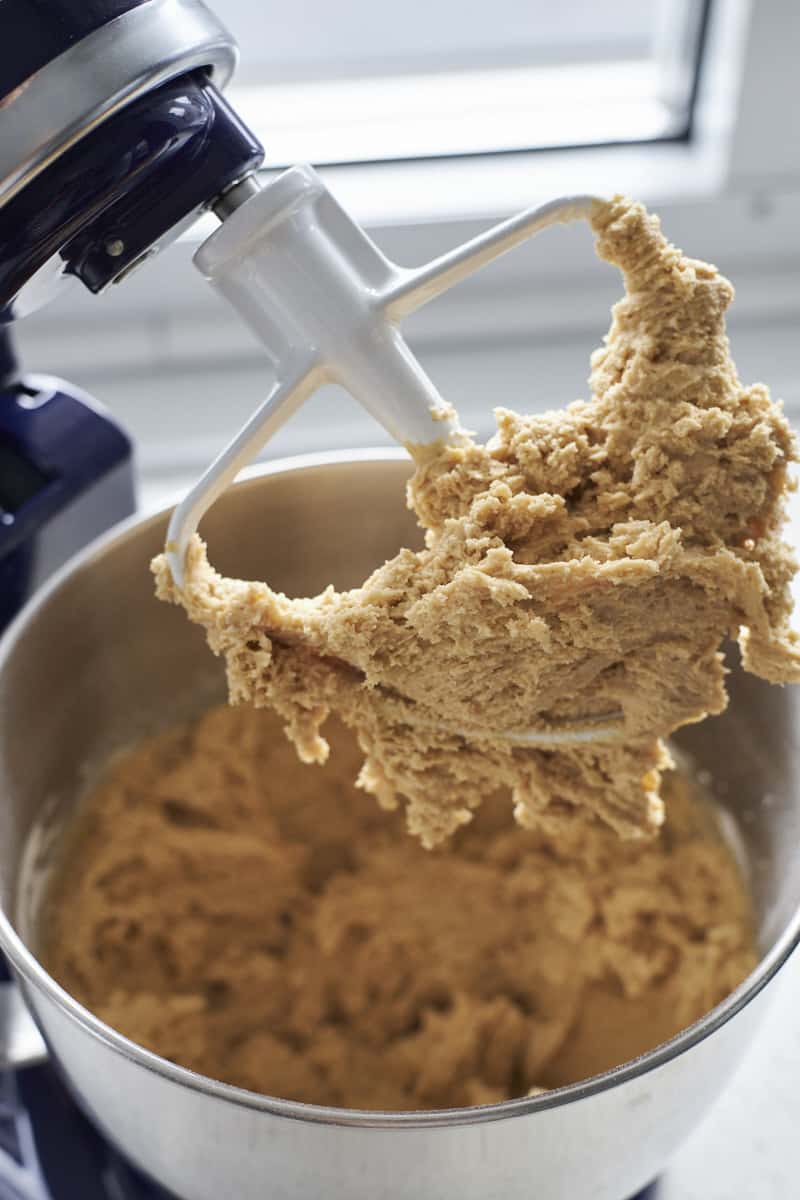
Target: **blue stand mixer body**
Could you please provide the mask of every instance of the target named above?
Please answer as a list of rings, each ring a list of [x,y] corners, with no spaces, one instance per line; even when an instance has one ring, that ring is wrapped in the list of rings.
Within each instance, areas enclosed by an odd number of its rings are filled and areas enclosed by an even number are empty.
[[[174,240],[183,229],[253,173],[263,159],[262,147],[219,93],[235,66],[237,54],[232,38],[200,0],[4,0],[0,6],[0,468],[0,631],[45,577],[83,545],[133,511],[130,442],[118,426],[79,389],[50,377],[19,375],[8,336],[9,323],[39,307],[68,284],[100,293]]]
[[[122,429],[81,390],[53,377],[19,375],[12,366],[0,380],[0,631],[5,627],[36,588],[69,557],[114,524],[132,514],[135,509],[131,442]],[[5,363],[11,365],[8,332],[0,329],[0,343],[6,343]]]

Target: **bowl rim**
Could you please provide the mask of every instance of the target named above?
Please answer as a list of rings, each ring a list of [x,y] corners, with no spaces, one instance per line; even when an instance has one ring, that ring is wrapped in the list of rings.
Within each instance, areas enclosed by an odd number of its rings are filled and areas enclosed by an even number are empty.
[[[672,1038],[644,1054],[599,1075],[532,1097],[523,1097],[489,1105],[413,1111],[350,1109],[275,1098],[217,1081],[173,1063],[140,1046],[101,1021],[57,983],[31,951],[0,904],[0,946],[24,986],[42,994],[86,1033],[150,1073],[234,1106],[280,1117],[326,1125],[381,1129],[421,1129],[442,1126],[459,1126],[520,1117],[583,1100],[641,1077],[669,1063],[718,1031],[762,992],[800,944],[800,905],[783,931],[747,978],[718,1005]],[[59,569],[36,593],[0,636],[0,673],[19,638],[40,611],[73,574],[89,567],[112,547],[167,519],[173,505],[166,505],[153,512],[133,515],[88,545]],[[256,464],[242,472],[234,487],[262,478],[293,473],[311,468],[381,461],[410,461],[405,450],[380,447],[296,455]]]

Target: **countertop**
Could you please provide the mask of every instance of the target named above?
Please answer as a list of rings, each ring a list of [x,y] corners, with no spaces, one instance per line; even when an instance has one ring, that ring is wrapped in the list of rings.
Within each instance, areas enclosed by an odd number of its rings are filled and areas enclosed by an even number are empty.
[[[800,1195],[800,1161],[798,1157],[798,1131],[800,1127],[800,953],[796,952],[775,980],[774,996],[763,1025],[743,1063],[719,1101],[677,1155],[657,1189],[654,1200],[792,1200]]]

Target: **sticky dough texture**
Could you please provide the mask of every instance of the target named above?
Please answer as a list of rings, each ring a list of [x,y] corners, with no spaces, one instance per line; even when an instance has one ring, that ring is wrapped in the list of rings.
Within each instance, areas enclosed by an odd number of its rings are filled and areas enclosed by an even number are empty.
[[[788,425],[764,385],[742,386],[729,353],[723,317],[734,291],[713,266],[687,258],[663,238],[658,220],[638,204],[620,199],[595,206],[591,219],[599,255],[622,270],[627,294],[614,308],[610,333],[592,359],[592,400],[533,417],[497,409],[497,434],[484,446],[462,436],[455,445],[418,449],[408,496],[426,533],[425,550],[403,550],[353,591],[290,600],[262,583],[223,579],[211,568],[199,537],[189,549],[184,590],[175,589],[164,556],[154,562],[159,597],[183,605],[191,619],[205,626],[211,648],[226,657],[231,701],[275,709],[304,762],[325,762],[329,747],[320,730],[331,711],[356,731],[365,759],[358,781],[387,808],[405,800],[408,826],[429,848],[450,836],[497,785],[511,789],[516,819],[525,826],[555,832],[590,810],[627,838],[655,833],[664,818],[659,779],[669,760],[662,739],[679,726],[724,710],[726,699],[720,644],[728,636],[738,639],[745,668],[775,683],[800,680],[798,641],[788,624],[791,607],[788,586],[796,565],[781,537],[787,467],[797,453]],[[521,748],[493,735],[616,710],[624,712],[622,737],[573,747]]]
[[[554,836],[515,827],[505,797],[489,796],[473,823],[431,854],[403,833],[401,813],[385,813],[352,785],[360,754],[351,733],[333,727],[331,763],[317,770],[301,765],[271,713],[221,706],[190,727],[165,732],[117,758],[92,790],[63,847],[63,865],[51,885],[41,923],[40,951],[48,970],[79,1000],[137,1043],[207,1076],[284,1098],[350,1107],[404,1109],[489,1103],[583,1079],[649,1050],[701,1016],[741,981],[756,963],[749,895],[704,803],[685,776],[667,780],[668,816],[661,838],[626,842],[598,820],[572,824]]]

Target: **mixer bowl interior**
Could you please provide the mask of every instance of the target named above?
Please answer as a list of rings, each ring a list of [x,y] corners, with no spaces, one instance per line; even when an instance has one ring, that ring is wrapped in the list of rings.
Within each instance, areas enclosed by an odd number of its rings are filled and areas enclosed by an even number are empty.
[[[5,909],[13,908],[21,849],[44,804],[67,809],[108,753],[147,732],[193,714],[224,695],[224,670],[209,654],[201,631],[187,622],[183,612],[155,601],[148,562],[162,548],[166,518],[160,515],[114,539],[110,551],[90,551],[84,566],[51,589],[5,664],[0,689],[3,716],[2,779],[3,806],[0,810],[0,875]],[[232,577],[263,579],[290,595],[313,595],[332,582],[338,589],[356,585],[402,545],[420,546],[421,534],[403,500],[409,461],[393,452],[372,452],[360,461],[334,455],[287,472],[256,471],[223,496],[207,516],[202,529],[213,564]],[[771,687],[733,668],[730,678],[731,706],[723,716],[683,730],[675,740],[709,776],[714,796],[734,820],[741,841],[757,909],[760,943],[765,951],[788,925],[800,899],[800,860],[792,851],[800,839],[800,805],[796,800],[800,754],[800,716],[796,689]],[[23,901],[17,915],[28,932],[30,916]]]

